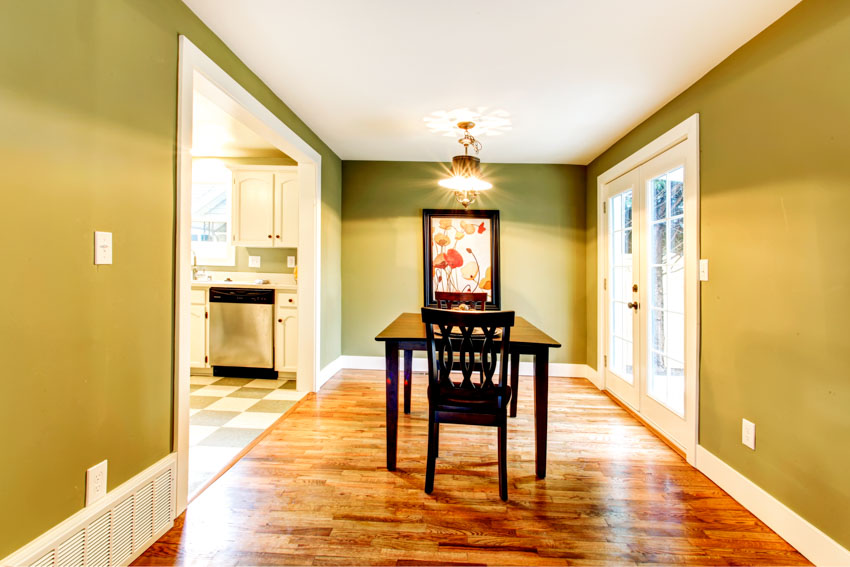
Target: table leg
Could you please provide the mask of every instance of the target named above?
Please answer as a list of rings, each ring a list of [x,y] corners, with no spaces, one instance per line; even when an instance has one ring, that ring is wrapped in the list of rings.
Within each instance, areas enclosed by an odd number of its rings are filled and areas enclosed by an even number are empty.
[[[534,400],[536,453],[536,475],[540,480],[546,477],[547,440],[548,416],[548,348],[541,348],[534,356]]]
[[[404,350],[404,414],[410,414],[411,408],[412,373],[412,358],[413,350]]]
[[[396,470],[397,438],[398,412],[398,354],[399,346],[397,342],[391,341],[385,342],[386,382],[386,413],[387,457],[387,469],[391,471]]]
[[[510,359],[511,361],[511,380],[512,398],[510,404],[510,417],[516,417],[517,413],[518,395],[519,370],[520,360],[520,355],[517,353],[511,355]]]

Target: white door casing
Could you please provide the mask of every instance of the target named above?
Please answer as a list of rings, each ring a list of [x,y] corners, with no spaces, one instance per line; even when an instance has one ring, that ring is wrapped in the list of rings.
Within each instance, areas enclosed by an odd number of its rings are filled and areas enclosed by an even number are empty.
[[[191,279],[191,196],[193,91],[197,89],[219,106],[297,162],[299,183],[298,206],[298,303],[299,307],[298,330],[297,389],[304,391],[315,391],[319,367],[320,323],[320,247],[321,155],[294,132],[184,36],[179,36],[179,47],[177,161],[177,196],[176,205],[177,227],[175,243],[175,303],[174,411],[173,450],[178,454],[176,514],[181,514],[187,505],[188,489],[189,414],[189,387],[191,340],[191,311],[190,307]]]
[[[695,114],[598,177],[597,216],[598,267],[597,362],[601,382],[596,386],[606,389],[637,411],[651,425],[666,435],[684,450],[689,463],[694,464],[698,440],[699,346],[699,179],[698,126],[699,116]],[[649,319],[647,300],[650,292],[649,277],[649,234],[657,221],[649,215],[647,185],[649,181],[674,169],[683,166],[684,180],[683,218],[684,282],[684,361],[685,389],[683,418],[677,416],[653,398],[646,388],[651,372],[647,364],[651,347],[647,344]],[[637,231],[645,235],[633,245],[639,260],[635,282],[639,290],[633,298],[641,304],[635,316],[635,388],[630,390],[606,365],[610,366],[612,354],[608,344],[610,318],[609,303],[612,281],[605,282],[608,276],[611,248],[608,235],[611,228],[610,198],[628,186],[637,188],[634,200],[634,223]]]

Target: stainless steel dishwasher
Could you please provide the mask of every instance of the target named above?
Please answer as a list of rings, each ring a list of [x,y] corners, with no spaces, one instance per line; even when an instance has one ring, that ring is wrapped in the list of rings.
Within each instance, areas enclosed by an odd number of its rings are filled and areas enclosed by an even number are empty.
[[[268,289],[238,288],[211,288],[209,293],[210,311],[210,337],[209,352],[211,366],[228,367],[273,369],[273,318],[274,290]]]

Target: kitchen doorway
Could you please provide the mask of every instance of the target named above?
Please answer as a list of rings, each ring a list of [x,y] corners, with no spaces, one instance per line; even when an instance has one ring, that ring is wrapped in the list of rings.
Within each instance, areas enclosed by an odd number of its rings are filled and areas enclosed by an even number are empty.
[[[189,501],[189,466],[191,390],[217,386],[211,383],[192,385],[191,371],[192,347],[191,325],[193,296],[192,246],[193,99],[198,85],[214,86],[214,91],[204,91],[230,114],[281,152],[295,161],[298,181],[298,285],[291,298],[298,308],[297,329],[297,363],[294,385],[287,380],[276,388],[285,397],[286,391],[303,393],[315,391],[318,373],[319,331],[321,163],[321,156],[184,36],[179,37],[180,54],[178,88],[177,181],[175,257],[175,298],[174,415],[173,448],[178,458],[175,516],[181,514]],[[219,390],[240,389],[251,386],[218,384]],[[244,420],[255,421],[256,416],[247,416]]]
[[[698,117],[695,115],[599,177],[598,194],[599,214],[599,333],[600,373],[605,389],[683,453],[693,465],[698,438],[699,250]]]

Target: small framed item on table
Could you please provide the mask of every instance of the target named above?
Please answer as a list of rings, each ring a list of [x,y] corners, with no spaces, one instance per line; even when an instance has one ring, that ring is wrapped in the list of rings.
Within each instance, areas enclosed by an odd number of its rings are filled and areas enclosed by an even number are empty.
[[[500,298],[499,245],[499,210],[449,210],[427,209],[423,211],[424,306],[437,306],[434,292],[487,292],[486,310],[499,310],[501,306]]]

